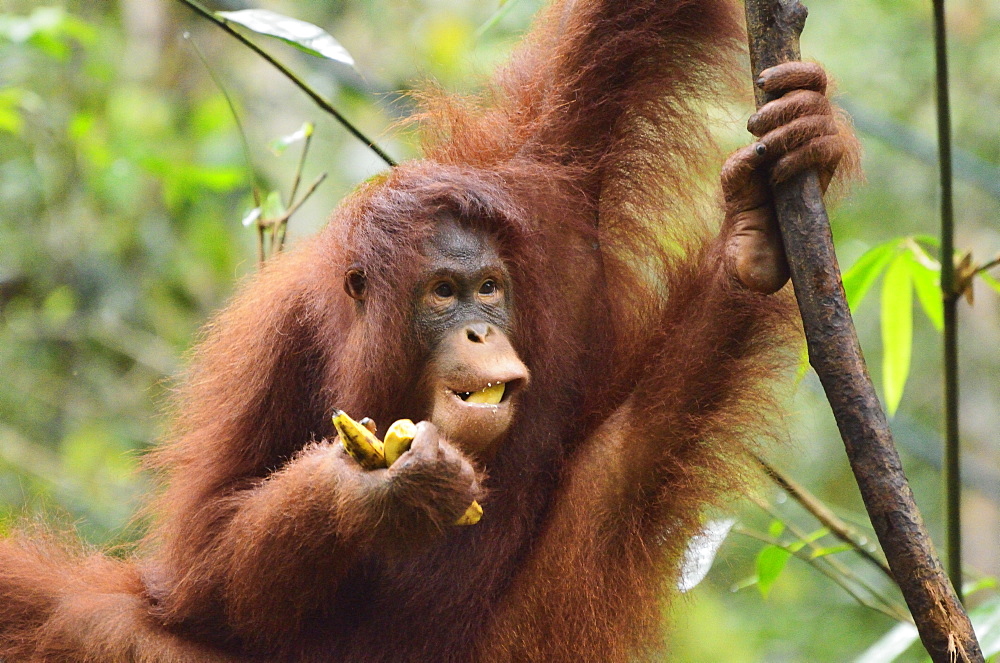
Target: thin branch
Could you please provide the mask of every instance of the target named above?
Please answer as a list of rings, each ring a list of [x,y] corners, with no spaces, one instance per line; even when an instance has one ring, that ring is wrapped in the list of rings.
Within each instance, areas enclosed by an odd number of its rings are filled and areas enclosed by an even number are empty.
[[[838,516],[821,501],[803,486],[758,456],[755,456],[756,461],[760,464],[769,477],[791,497],[813,516],[837,538],[851,546],[853,550],[879,569],[895,584],[895,580],[887,564],[865,548],[862,542],[862,535]]]
[[[851,581],[863,589],[875,600],[894,616],[897,621],[913,622],[912,618],[903,606],[885,596],[864,579],[831,555],[827,555],[820,557],[810,556],[810,560],[815,562],[814,566],[818,568],[820,563],[829,565],[831,572],[837,574],[846,581]],[[804,542],[815,554],[823,549],[792,523],[785,520],[764,500],[752,498],[752,501],[772,518],[781,522],[797,540]]]
[[[185,32],[183,36],[204,66],[210,77],[223,96],[236,126],[242,149],[255,187],[263,187],[262,181],[253,163],[247,136],[232,98],[227,89],[210,64],[204,53],[190,34]]]
[[[313,135],[313,128],[311,122],[307,127],[299,160],[296,168],[295,175],[289,196],[290,205],[295,201],[307,158]]]
[[[1000,266],[1000,256],[991,261],[980,266],[975,269],[974,274],[978,274],[983,273],[995,267]]]
[[[951,129],[944,6],[944,0],[933,0],[936,77],[937,126],[939,149],[939,173],[941,193],[940,207],[941,219],[941,280],[943,304],[944,417],[945,421],[944,456],[944,488],[945,496],[947,567],[949,576],[958,598],[962,601],[961,496],[957,314],[957,304],[962,293],[958,291],[954,258],[954,221]]]
[[[274,232],[280,234],[277,245],[278,252],[283,251],[288,221],[293,214],[297,211],[304,202],[310,198],[317,188],[327,177],[327,173],[323,172],[313,181],[299,200],[293,203],[279,219],[279,223]]]
[[[208,20],[235,38],[265,60],[304,92],[308,96],[324,111],[331,115],[356,138],[364,143],[388,165],[393,168],[397,163],[374,142],[370,139],[356,127],[345,117],[326,99],[276,59],[229,25],[227,21],[223,20],[194,0],[177,0],[198,14]]]
[[[733,532],[785,550],[793,556],[805,562],[827,577],[839,586],[861,605],[882,613],[896,621],[900,620],[899,615],[894,614],[883,606],[873,602],[860,594],[843,579],[824,566],[816,564],[816,560],[802,549],[795,550],[788,545],[765,535],[739,527],[734,527]]]

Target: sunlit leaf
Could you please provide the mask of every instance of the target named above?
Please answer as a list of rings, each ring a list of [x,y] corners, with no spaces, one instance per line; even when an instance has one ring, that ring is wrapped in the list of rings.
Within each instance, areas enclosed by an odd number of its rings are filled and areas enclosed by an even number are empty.
[[[337,61],[355,67],[355,61],[346,49],[331,35],[316,25],[267,10],[257,9],[249,9],[229,12],[215,12],[219,17],[241,25],[257,33],[277,38],[313,55]]]
[[[776,519],[772,520],[769,526],[768,533],[772,538],[778,538],[784,532],[785,526],[783,522]]]
[[[0,131],[5,131],[16,134],[19,134],[24,124],[20,109],[21,100],[24,95],[23,89],[11,87],[6,89],[0,90]]]
[[[701,532],[691,538],[686,549],[682,565],[678,588],[680,592],[688,592],[696,586],[704,579],[711,568],[719,549],[735,523],[734,519],[725,519],[708,522]]]
[[[854,312],[872,285],[899,249],[900,239],[894,239],[868,250],[843,274],[842,281],[850,310]]]
[[[912,308],[913,284],[911,274],[912,261],[904,253],[898,255],[887,268],[883,281],[881,304],[881,323],[883,350],[883,384],[887,410],[890,416],[894,415],[901,400],[910,365],[912,350]]]
[[[767,597],[774,583],[784,568],[791,554],[790,552],[777,546],[770,545],[763,548],[758,555],[756,561],[758,581],[758,586],[762,596]]]
[[[826,528],[821,528],[806,536],[802,539],[793,543],[788,546],[789,550],[794,553],[798,551],[806,545],[824,537],[829,534],[829,530]]]
[[[280,155],[290,146],[296,143],[304,140],[308,138],[313,134],[314,126],[311,122],[305,122],[299,129],[291,134],[275,139],[270,145],[271,150],[276,154]]]
[[[944,326],[942,292],[940,284],[940,270],[939,266],[935,269],[932,265],[937,263],[929,263],[910,251],[905,254],[911,261],[910,272],[918,300],[927,316],[938,331],[942,331]]]

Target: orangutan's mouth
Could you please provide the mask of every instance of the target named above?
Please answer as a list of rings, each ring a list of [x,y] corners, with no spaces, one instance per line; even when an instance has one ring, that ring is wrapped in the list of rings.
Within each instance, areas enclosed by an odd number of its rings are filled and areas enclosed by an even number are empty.
[[[515,379],[507,382],[502,381],[488,382],[483,388],[473,391],[464,391],[456,389],[449,389],[457,398],[469,405],[496,406],[507,401],[522,385],[524,381],[520,379]]]

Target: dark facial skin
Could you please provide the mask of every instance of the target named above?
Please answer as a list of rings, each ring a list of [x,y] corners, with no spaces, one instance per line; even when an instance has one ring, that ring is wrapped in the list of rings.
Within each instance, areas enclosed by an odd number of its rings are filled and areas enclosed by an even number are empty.
[[[509,335],[511,326],[509,276],[490,238],[482,233],[460,226],[455,220],[444,220],[436,233],[422,247],[428,263],[428,275],[419,283],[414,297],[416,330],[425,351],[433,352],[449,330],[463,323],[486,323]]]
[[[428,417],[448,438],[468,453],[482,458],[491,455],[497,443],[511,423],[517,394],[528,381],[528,370],[520,360],[509,341],[512,325],[512,301],[509,275],[490,237],[484,233],[462,226],[453,220],[443,220],[435,234],[422,246],[428,267],[427,276],[418,283],[415,293],[414,325],[421,345],[429,356],[422,383],[430,393],[431,411]],[[476,403],[469,395],[500,383],[505,385],[502,400],[497,403]]]

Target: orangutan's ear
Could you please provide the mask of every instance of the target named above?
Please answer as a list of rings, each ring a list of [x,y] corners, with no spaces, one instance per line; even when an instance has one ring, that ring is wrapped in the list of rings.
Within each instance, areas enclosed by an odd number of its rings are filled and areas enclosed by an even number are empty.
[[[347,294],[352,298],[358,301],[363,301],[365,297],[366,293],[367,282],[364,273],[360,268],[352,267],[345,272],[344,283],[344,288]]]

